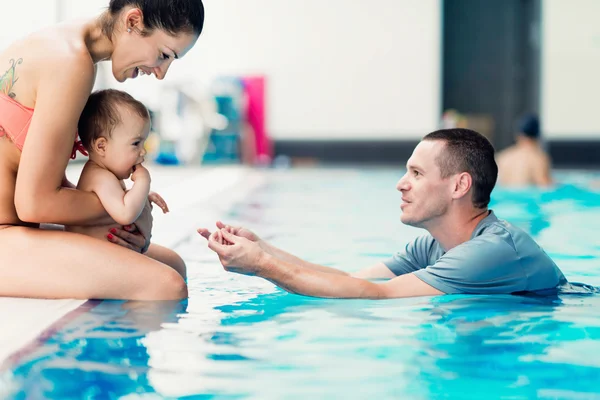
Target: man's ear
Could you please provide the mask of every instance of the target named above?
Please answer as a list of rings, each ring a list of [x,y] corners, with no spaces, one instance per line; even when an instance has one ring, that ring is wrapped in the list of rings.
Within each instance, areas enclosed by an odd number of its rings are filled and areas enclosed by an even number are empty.
[[[472,178],[470,174],[466,172],[455,175],[454,183],[454,187],[453,198],[458,199],[468,194],[472,186]]]
[[[95,140],[94,141],[92,146],[94,150],[94,152],[101,156],[105,156],[108,143],[107,139],[104,137],[100,137]]]

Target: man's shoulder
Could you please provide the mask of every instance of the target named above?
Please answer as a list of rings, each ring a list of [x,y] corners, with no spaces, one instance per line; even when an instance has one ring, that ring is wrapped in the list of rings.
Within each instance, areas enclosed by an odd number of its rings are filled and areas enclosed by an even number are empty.
[[[528,236],[525,232],[521,231],[506,221],[497,218],[493,212],[476,227],[470,240],[462,243],[451,249],[447,253],[442,253],[446,259],[468,259],[481,261],[487,259],[488,262],[494,260],[502,262],[512,258],[517,257],[517,248],[519,240],[515,240],[515,236],[520,237],[523,235]]]
[[[563,275],[550,258],[528,233],[499,218],[492,213],[482,221],[475,230],[471,239],[451,249],[440,257],[428,268],[415,272],[418,277],[435,288],[446,293],[475,293],[479,294],[506,293],[552,289],[565,280]]]
[[[513,145],[497,153],[496,158],[495,156],[497,164],[502,164],[504,165],[509,164],[514,160],[520,158],[519,149],[515,146]]]
[[[529,234],[520,228],[515,226],[509,222],[494,215],[493,218],[488,221],[484,224],[476,231],[472,240],[478,239],[483,240],[494,238],[500,238],[505,241],[510,242],[514,242],[516,238],[524,238],[533,240]]]
[[[499,151],[496,155],[496,159],[501,159],[507,156],[509,156],[513,154],[517,149],[515,145],[513,145],[508,147],[503,150]]]
[[[502,164],[503,168],[512,167],[518,167],[522,164],[527,165],[538,162],[547,156],[545,152],[541,147],[524,148],[519,146],[514,145],[500,152],[496,156],[496,160],[498,164]]]
[[[477,231],[476,236],[467,242],[470,248],[476,249],[477,252],[489,252],[491,257],[495,255],[498,258],[511,258],[515,257],[519,259],[525,257],[546,262],[549,258],[541,247],[527,232],[505,220],[497,218],[494,219]]]
[[[499,225],[495,225],[489,227],[479,235],[449,250],[446,254],[452,258],[465,259],[478,262],[484,262],[488,264],[503,263],[519,257],[516,243],[510,231]]]

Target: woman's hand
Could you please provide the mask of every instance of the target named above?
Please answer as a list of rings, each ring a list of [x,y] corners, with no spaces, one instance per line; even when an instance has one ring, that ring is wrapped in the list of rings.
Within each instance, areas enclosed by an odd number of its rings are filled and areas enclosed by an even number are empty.
[[[107,236],[109,241],[142,254],[147,251],[146,244],[146,240],[144,236],[139,232],[134,224],[119,228],[110,228],[110,234]]]

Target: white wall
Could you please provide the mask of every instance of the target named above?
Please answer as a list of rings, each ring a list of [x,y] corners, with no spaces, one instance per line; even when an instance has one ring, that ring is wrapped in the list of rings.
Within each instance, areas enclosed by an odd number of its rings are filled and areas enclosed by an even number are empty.
[[[0,0],[0,9],[4,18],[0,26],[0,49],[4,48],[16,39],[43,28],[52,25],[61,20],[83,17],[91,17],[97,15],[105,9],[108,4],[108,0]]]
[[[77,18],[91,18],[97,16],[108,8],[109,0],[51,0],[59,5],[60,13],[60,20],[69,20]]]
[[[541,111],[543,128],[546,138],[558,139],[598,138],[600,134],[600,25],[597,20],[600,13],[600,0],[544,0],[542,15],[542,72]]]
[[[206,0],[206,28],[197,46],[186,61],[185,69],[192,75],[213,76],[220,74],[264,74],[268,76],[268,127],[273,136],[282,139],[358,139],[419,138],[436,127],[440,116],[441,24],[441,0],[243,0]]]
[[[394,139],[419,138],[436,127],[440,116],[441,84],[441,0],[205,0],[206,16],[205,30],[196,47],[181,61],[175,63],[164,84],[147,77],[119,86],[110,78],[104,81],[107,85],[121,87],[150,104],[160,101],[160,85],[183,80],[206,82],[218,75],[263,74],[268,77],[267,99],[268,129],[275,138],[286,139]],[[11,8],[11,18],[6,18],[24,33],[56,19],[56,2],[61,1],[62,19],[96,15],[109,0],[46,0],[42,1],[23,1],[15,13]],[[6,25],[0,26],[3,39]]]
[[[0,7],[2,18],[0,25],[0,50],[11,44],[14,40],[24,36],[30,33],[55,23],[57,19],[56,14],[56,5],[54,0],[15,0],[0,0]],[[0,74],[6,70],[4,66],[0,65]]]

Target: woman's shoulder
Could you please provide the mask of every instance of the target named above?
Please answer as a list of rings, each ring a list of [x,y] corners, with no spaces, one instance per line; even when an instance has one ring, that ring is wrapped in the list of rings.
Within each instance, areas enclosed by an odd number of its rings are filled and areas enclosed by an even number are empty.
[[[0,53],[0,76],[5,73],[5,65],[12,78],[13,84],[18,81],[18,85],[14,85],[14,92],[27,105],[35,103],[36,94],[42,82],[55,80],[61,76],[73,76],[73,86],[84,86],[92,85],[95,77],[95,66],[82,36],[77,34],[73,31],[65,28],[52,27],[32,34],[16,41]]]
[[[75,29],[63,28],[61,29],[58,28],[50,30],[45,34],[38,35],[36,43],[32,43],[38,50],[38,54],[42,56],[41,59],[42,64],[53,69],[62,71],[75,69],[83,74],[87,73],[93,75],[95,70],[94,63],[82,35]]]
[[[47,52],[47,58],[39,64],[38,71],[39,83],[36,98],[39,100],[41,94],[45,93],[53,96],[57,93],[61,93],[66,102],[67,97],[77,104],[84,104],[93,88],[96,75],[96,71],[94,63],[85,44],[77,38],[70,38],[60,37],[48,44],[48,48],[52,51]]]
[[[87,63],[93,67],[93,62],[87,48],[83,34],[80,27],[73,25],[55,25],[32,33],[11,43],[1,54],[20,58],[27,57],[32,60],[36,60],[50,62],[66,58],[72,61],[79,61],[83,63]]]

